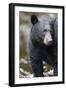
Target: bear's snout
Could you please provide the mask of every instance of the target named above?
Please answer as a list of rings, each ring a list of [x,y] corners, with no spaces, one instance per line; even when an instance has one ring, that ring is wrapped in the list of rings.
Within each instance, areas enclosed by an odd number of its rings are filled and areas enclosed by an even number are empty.
[[[46,32],[46,35],[45,35],[43,43],[46,45],[51,45],[53,42],[53,40],[50,32]]]

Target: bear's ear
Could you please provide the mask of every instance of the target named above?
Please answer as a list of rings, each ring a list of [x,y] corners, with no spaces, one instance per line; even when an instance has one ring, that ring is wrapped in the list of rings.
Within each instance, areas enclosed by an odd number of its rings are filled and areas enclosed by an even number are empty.
[[[33,25],[37,23],[38,21],[38,19],[36,15],[32,15],[31,18],[31,22]]]

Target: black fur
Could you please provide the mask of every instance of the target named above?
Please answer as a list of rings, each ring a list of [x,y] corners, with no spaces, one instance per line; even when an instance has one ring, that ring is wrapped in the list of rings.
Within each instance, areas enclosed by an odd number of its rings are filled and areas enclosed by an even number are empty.
[[[29,54],[31,62],[33,72],[35,77],[43,77],[43,60],[46,61],[46,62],[54,67],[54,75],[57,76],[58,75],[57,70],[58,72],[57,63],[57,20],[54,21],[54,24],[53,21],[52,21],[47,18],[49,18],[49,16],[47,17],[43,17],[45,18],[43,22],[38,20],[37,16],[33,15],[31,17],[31,22],[33,26],[32,27],[31,33],[30,34],[29,49]],[[53,44],[50,46],[48,46],[44,45],[43,40],[44,36],[45,38],[45,34],[44,29],[45,31],[50,29],[51,30],[51,34],[53,38]],[[52,24],[51,23],[50,25],[50,21],[52,22]],[[46,29],[45,27],[46,24]],[[53,25],[53,29],[52,26],[52,25]]]

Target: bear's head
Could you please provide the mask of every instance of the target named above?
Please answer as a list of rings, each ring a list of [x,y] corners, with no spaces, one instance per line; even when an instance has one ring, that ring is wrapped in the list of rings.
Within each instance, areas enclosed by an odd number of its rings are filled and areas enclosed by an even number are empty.
[[[54,24],[55,20],[50,20],[49,16],[44,16],[43,21],[38,19],[39,18],[35,15],[32,15],[31,18],[31,22],[33,26],[37,23],[40,22],[40,23],[39,27],[41,31],[39,32],[43,33],[41,34],[45,36],[44,37],[42,36],[43,43],[47,46],[49,46],[53,44],[54,36],[55,32],[54,34]]]

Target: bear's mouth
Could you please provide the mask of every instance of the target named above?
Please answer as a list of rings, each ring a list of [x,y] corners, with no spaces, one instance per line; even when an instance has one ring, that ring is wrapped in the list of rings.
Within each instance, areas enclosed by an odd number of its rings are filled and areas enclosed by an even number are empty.
[[[47,43],[49,44],[47,45],[52,45],[53,43],[53,41],[51,41]]]
[[[52,46],[53,45],[53,41],[51,41],[44,44],[47,46]]]

